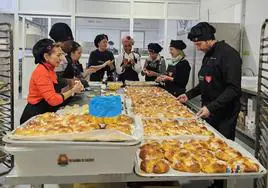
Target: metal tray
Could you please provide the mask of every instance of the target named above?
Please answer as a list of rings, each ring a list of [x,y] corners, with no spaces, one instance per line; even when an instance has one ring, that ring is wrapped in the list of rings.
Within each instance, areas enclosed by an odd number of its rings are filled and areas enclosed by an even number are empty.
[[[238,144],[230,140],[225,139],[225,141],[230,147],[234,148],[239,151],[242,155],[251,159],[255,162],[260,166],[260,168],[259,172],[251,173],[216,173],[208,174],[200,172],[201,173],[190,173],[177,171],[171,168],[170,168],[169,172],[168,172],[164,174],[152,174],[143,172],[140,168],[140,165],[141,161],[139,158],[139,151],[137,151],[136,156],[135,168],[135,173],[140,176],[147,177],[198,177],[198,179],[202,179],[202,177],[207,180],[207,177],[211,177],[212,180],[214,176],[216,179],[243,178],[259,178],[265,175],[267,172],[265,168],[262,165],[253,155],[243,148]]]
[[[133,116],[134,123],[134,127],[133,134],[131,135],[127,135],[118,131],[112,130],[105,130],[107,129],[102,130],[98,130],[82,133],[73,133],[57,135],[39,136],[28,137],[24,136],[20,136],[16,137],[12,135],[15,132],[13,131],[4,136],[3,141],[10,144],[24,144],[22,145],[28,144],[26,145],[33,144],[68,144],[66,145],[74,144],[78,144],[83,143],[91,145],[92,143],[105,144],[109,143],[113,144],[126,145],[134,145],[140,142],[143,136],[143,127],[141,126],[141,122],[140,118],[138,116],[134,117]],[[120,136],[124,138],[130,138],[128,139],[122,140],[108,139],[104,139],[106,137],[107,133],[113,134]],[[86,138],[88,135],[92,135],[95,134],[99,134],[100,138],[104,138],[102,139],[104,140],[96,139],[92,139]],[[36,117],[33,117],[26,122],[22,125],[22,126],[26,124],[30,121]],[[85,139],[86,140],[80,139],[76,139],[78,138],[85,138]],[[71,138],[75,138],[74,140]]]

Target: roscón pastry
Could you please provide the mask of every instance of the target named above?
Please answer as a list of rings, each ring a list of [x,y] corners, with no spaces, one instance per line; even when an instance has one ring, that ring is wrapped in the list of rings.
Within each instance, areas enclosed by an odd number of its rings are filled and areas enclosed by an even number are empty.
[[[233,173],[237,173],[241,172],[245,173],[254,172],[258,172],[260,167],[257,163],[248,158],[243,156],[240,152],[235,149],[228,146],[227,143],[219,138],[211,138],[207,140],[200,140],[194,139],[182,142],[177,140],[172,140],[154,141],[148,142],[141,146],[139,156],[142,161],[141,167],[144,172],[151,173],[157,173],[153,171],[154,165],[159,161],[164,161],[171,166],[174,170],[182,172],[193,173],[230,173],[227,169],[231,169]],[[155,120],[150,122],[156,122]],[[161,171],[162,173],[165,171]]]
[[[165,136],[186,135],[199,135],[210,136],[214,136],[214,134],[205,127],[202,122],[201,122],[197,120],[171,120],[151,119],[143,119],[144,133],[144,135],[149,137],[154,136]]]
[[[169,170],[169,166],[165,161],[161,159],[156,159],[158,160],[144,160],[142,161],[140,166],[141,170],[142,170],[147,173],[151,173],[160,174],[167,173]]]
[[[61,115],[54,113],[46,113],[39,115],[30,120],[23,126],[16,128],[13,135],[28,136],[37,136],[54,135],[58,135],[71,133],[75,133],[88,132],[94,130],[103,129],[107,129],[116,130],[129,135],[132,135],[133,125],[134,122],[133,119],[125,115],[121,115],[112,119],[98,118],[93,117],[87,114],[81,115],[69,114]],[[103,125],[105,126],[100,126]]]

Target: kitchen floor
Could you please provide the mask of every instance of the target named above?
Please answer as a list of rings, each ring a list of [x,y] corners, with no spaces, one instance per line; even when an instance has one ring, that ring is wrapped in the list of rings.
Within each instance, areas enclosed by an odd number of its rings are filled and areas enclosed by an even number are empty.
[[[180,187],[185,188],[207,188],[210,182],[208,181],[193,181],[189,182],[183,182],[182,186]],[[15,125],[19,125],[19,120],[24,108],[26,104],[26,100],[18,100],[14,103],[16,104],[15,113],[16,117],[15,118]],[[236,184],[236,188],[253,188],[253,180],[245,179],[241,180],[237,180]],[[29,185],[9,186],[4,183],[5,182],[3,178],[1,179],[0,177],[0,187],[7,188],[30,188],[30,185]],[[67,185],[63,186],[47,184],[44,188],[71,188],[74,186],[70,185]],[[246,145],[238,139],[236,139],[236,142],[252,153],[254,153],[254,150]],[[109,187],[109,188],[116,187],[114,188],[118,188],[118,185],[110,186]],[[88,186],[88,187],[89,188],[98,188],[98,187],[91,185],[93,186]],[[0,166],[0,170],[1,172],[1,168]],[[88,188],[86,187],[84,187],[82,188]]]

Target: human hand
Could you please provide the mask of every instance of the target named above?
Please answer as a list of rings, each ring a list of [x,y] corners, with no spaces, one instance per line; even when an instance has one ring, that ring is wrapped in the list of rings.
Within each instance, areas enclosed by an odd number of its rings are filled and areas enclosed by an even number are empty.
[[[114,61],[115,60],[109,60],[105,62],[108,66],[112,66]]]
[[[186,103],[188,100],[188,98],[186,94],[183,94],[179,96],[178,95],[177,100],[178,100],[182,103]]]
[[[124,61],[123,59],[123,64],[126,65],[130,64],[129,63],[129,62],[126,58]]]
[[[75,93],[79,93],[84,90],[84,88],[81,82],[82,81],[76,80],[74,86],[73,85],[72,91]]]
[[[208,118],[210,116],[210,112],[206,106],[203,106],[196,115],[201,118]]]
[[[87,70],[87,72],[90,74],[98,72],[96,71],[98,70],[92,67],[89,67]]]
[[[152,71],[147,71],[147,76],[151,77],[156,76],[157,76],[157,73],[156,73]]]

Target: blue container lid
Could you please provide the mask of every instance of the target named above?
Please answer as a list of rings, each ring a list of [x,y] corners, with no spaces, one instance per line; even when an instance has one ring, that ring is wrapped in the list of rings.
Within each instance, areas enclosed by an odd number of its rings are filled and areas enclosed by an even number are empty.
[[[90,99],[89,104],[89,114],[93,116],[100,117],[114,117],[120,115],[122,112],[122,104],[121,97],[119,96],[97,96]]]

